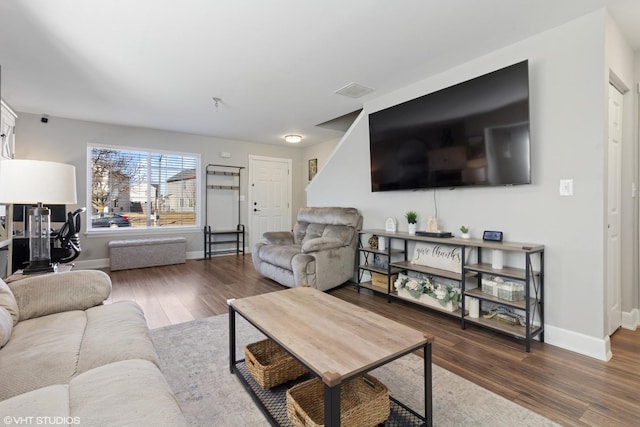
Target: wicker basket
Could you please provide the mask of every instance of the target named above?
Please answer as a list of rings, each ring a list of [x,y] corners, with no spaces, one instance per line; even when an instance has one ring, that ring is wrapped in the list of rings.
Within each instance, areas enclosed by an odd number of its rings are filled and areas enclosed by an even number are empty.
[[[307,369],[271,340],[266,339],[261,341],[247,345],[245,348],[245,362],[248,370],[252,376],[260,386],[266,389],[274,387],[299,377],[307,373]]]
[[[341,413],[340,418],[341,426],[370,427],[384,422],[390,416],[390,407],[389,392],[386,386],[372,376],[365,374],[341,385]],[[287,415],[293,425],[299,427],[312,427],[324,425],[324,384],[320,379],[315,378],[293,386],[287,392]]]

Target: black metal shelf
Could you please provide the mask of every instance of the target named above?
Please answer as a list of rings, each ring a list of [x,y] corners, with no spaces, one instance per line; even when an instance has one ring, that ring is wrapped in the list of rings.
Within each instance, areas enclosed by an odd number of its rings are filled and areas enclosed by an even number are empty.
[[[204,239],[204,256],[206,260],[214,255],[224,254],[228,253],[245,254],[245,227],[241,222],[241,207],[240,192],[241,188],[240,181],[241,177],[240,172],[245,167],[239,166],[208,164],[206,167],[205,220],[205,226],[203,231]],[[209,217],[209,192],[218,190],[231,191],[237,192],[238,223],[235,229],[216,230],[212,229],[209,223],[212,218]],[[222,185],[214,184],[209,182],[210,176],[218,176],[229,177],[233,185]],[[217,245],[235,244],[235,249],[224,248],[219,250],[214,250]],[[223,236],[235,235],[235,239],[228,238],[216,239],[216,236]]]

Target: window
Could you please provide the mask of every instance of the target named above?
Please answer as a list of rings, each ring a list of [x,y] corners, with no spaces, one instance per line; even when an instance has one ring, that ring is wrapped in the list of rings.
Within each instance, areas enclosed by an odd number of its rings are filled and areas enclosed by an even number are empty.
[[[87,220],[87,229],[91,230],[164,228],[171,227],[200,227],[200,159],[199,155],[167,152],[143,151],[104,146],[89,146],[87,158],[88,182],[88,206],[91,206],[91,221]]]

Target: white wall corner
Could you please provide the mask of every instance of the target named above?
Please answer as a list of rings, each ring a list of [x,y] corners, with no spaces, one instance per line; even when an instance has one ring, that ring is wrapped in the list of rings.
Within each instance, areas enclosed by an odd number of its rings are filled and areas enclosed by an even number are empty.
[[[606,361],[610,360],[612,356],[609,336],[602,338],[596,338],[572,331],[556,327],[549,325],[545,325],[545,331],[544,333],[545,343],[601,360]]]
[[[635,308],[628,312],[622,312],[622,326],[623,328],[635,331],[640,324],[640,309]]]
[[[199,251],[188,251],[186,254],[186,259],[201,259],[205,257],[203,249]]]

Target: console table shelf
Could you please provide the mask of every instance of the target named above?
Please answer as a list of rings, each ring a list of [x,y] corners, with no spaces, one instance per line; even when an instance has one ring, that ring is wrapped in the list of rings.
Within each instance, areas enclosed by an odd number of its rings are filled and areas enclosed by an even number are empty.
[[[400,262],[395,262],[391,263],[392,266],[398,268],[402,270],[409,270],[430,275],[447,278],[458,281],[462,281],[462,273],[451,272],[451,271],[433,268],[431,267],[414,264],[409,261],[404,261]]]
[[[477,239],[443,238],[413,235],[403,232],[388,232],[377,229],[360,230],[358,251],[361,256],[358,262],[358,289],[365,288],[387,295],[389,302],[398,299],[459,318],[463,329],[469,324],[480,326],[524,341],[526,352],[530,351],[531,340],[537,337],[544,342],[544,246],[539,244],[485,241]],[[461,294],[465,297],[460,302],[460,309],[452,311],[398,295],[391,280],[392,276],[399,273],[405,273],[426,276],[459,284]],[[459,271],[450,271],[412,263],[409,254],[409,244],[415,244],[420,242],[428,243],[459,250],[461,260]],[[515,281],[524,285],[524,299],[517,301],[510,301],[482,291],[481,285],[483,278],[492,280]],[[512,265],[494,269],[491,263],[483,262],[483,254],[484,250],[498,250],[524,257],[524,268]],[[373,272],[386,275],[388,281],[386,290],[364,280],[364,272]],[[370,234],[387,239],[387,250],[374,249],[363,245]],[[521,325],[512,325],[502,320],[482,317],[493,310],[497,310],[501,314],[505,313],[520,321]],[[471,317],[469,307],[465,307],[471,299],[478,300],[479,317]],[[378,257],[386,259],[385,267],[373,264],[370,258],[373,253],[374,262]],[[477,258],[474,263],[468,263],[470,251],[474,250]],[[538,266],[534,269],[534,259],[538,261]],[[523,265],[519,261],[511,263]],[[477,286],[472,282],[477,280]]]
[[[526,280],[526,269],[514,268],[509,267],[505,267],[499,270],[493,269],[492,265],[485,263],[478,264],[468,265],[464,268],[468,271],[473,271],[479,273],[485,273],[518,280]],[[537,276],[539,276],[539,272],[531,272]]]

